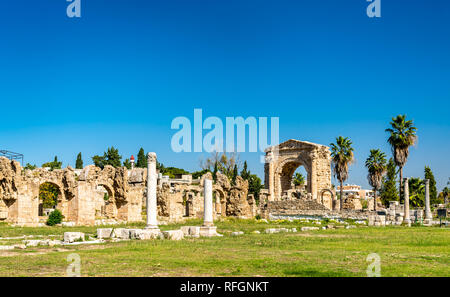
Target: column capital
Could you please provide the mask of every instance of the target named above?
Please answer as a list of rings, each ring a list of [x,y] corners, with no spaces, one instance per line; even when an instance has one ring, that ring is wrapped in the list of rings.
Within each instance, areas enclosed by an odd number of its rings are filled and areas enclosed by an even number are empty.
[[[157,156],[155,152],[150,152],[147,154],[147,158],[148,162],[156,162],[157,158]]]

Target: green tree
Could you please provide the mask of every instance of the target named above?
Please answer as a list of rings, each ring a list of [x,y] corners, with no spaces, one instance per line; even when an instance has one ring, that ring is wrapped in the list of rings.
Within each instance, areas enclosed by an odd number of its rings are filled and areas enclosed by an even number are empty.
[[[57,157],[56,155],[53,162],[49,162],[42,164],[42,167],[50,167],[50,170],[59,169],[61,169],[62,164],[63,163],[58,161]]]
[[[390,157],[387,167],[386,175],[383,179],[382,188],[381,186],[380,194],[383,205],[387,207],[389,205],[389,201],[398,201],[399,199],[398,193],[396,185],[396,178],[397,174],[396,167],[394,160]]]
[[[349,166],[354,160],[354,155],[352,146],[352,142],[349,138],[340,136],[336,138],[336,143],[330,143],[331,149],[332,165],[334,176],[339,180],[340,184],[340,209],[344,208],[343,207],[343,182],[348,179],[348,174]]]
[[[391,123],[390,121],[391,128],[384,130],[390,134],[388,141],[391,147],[394,159],[395,164],[399,167],[399,173],[400,177],[399,186],[400,199],[402,202],[402,190],[403,168],[406,164],[409,153],[409,147],[415,144],[417,139],[416,133],[417,129],[414,125],[412,120],[406,120],[406,115],[399,115],[394,118],[393,117]]]
[[[259,203],[259,193],[263,186],[261,182],[261,180],[257,175],[249,173],[248,181],[249,185],[249,189],[248,191],[249,193],[254,195],[256,203],[260,204]]]
[[[140,148],[139,152],[138,153],[136,165],[137,168],[146,168],[147,166],[147,158],[146,156],[143,148]]]
[[[236,179],[238,175],[238,172],[237,165],[235,165],[233,171],[231,182],[232,185],[235,185],[236,183]]]
[[[248,162],[244,161],[243,169],[242,170],[240,174],[240,175],[244,180],[248,180],[250,176],[250,171],[248,171],[247,167],[247,163]]]
[[[305,180],[304,176],[300,173],[296,172],[293,178],[293,182],[295,186],[305,185],[303,184],[305,184]]]
[[[197,171],[192,173],[192,178],[195,179],[201,178],[202,176],[208,172],[210,171],[206,169],[203,170],[199,171]]]
[[[438,196],[435,178],[433,173],[430,168],[431,167],[425,166],[424,172],[425,178],[425,179],[429,179],[429,190],[430,200],[430,204],[437,204],[438,202]]]
[[[77,155],[75,167],[77,169],[83,169],[83,162],[81,152]]]
[[[93,157],[92,156],[93,163],[94,161],[95,166],[99,167],[103,169],[105,166],[109,165],[114,167],[117,168],[121,167],[122,163],[121,161],[122,157],[123,156],[119,155],[118,149],[116,149],[112,146],[113,147],[108,148],[106,152],[104,152],[103,156],[99,156],[97,155]]]
[[[36,165],[32,165],[29,163],[27,163],[25,167],[24,168],[24,169],[33,170],[37,168],[37,166]]]
[[[123,166],[130,170],[131,168],[131,163],[129,159],[128,158],[124,160],[126,161],[123,162]]]
[[[218,171],[225,175],[231,180],[232,180],[234,173],[234,167],[239,166],[238,163],[239,163],[237,154],[233,153],[229,154],[224,153],[223,152],[221,156],[217,151],[212,156],[208,158],[204,161],[201,161],[200,166],[203,169],[207,169],[212,172],[214,167],[217,163]]]
[[[217,162],[215,162],[214,167],[213,174],[212,172],[213,180],[215,183],[217,180],[218,165]]]
[[[414,207],[424,207],[425,203],[424,204],[425,192],[425,188],[424,181],[419,178],[410,178],[408,182],[409,194],[410,205]]]
[[[377,149],[371,149],[369,157],[366,160],[365,165],[368,170],[368,183],[372,186],[374,193],[374,210],[376,210],[377,193],[380,189],[382,185],[382,181],[383,177],[386,172],[386,156],[381,150]]]
[[[59,188],[55,185],[51,183],[46,182],[46,183],[41,184],[39,188],[39,198],[43,205],[43,208],[52,208],[57,205],[57,199],[60,193]]]

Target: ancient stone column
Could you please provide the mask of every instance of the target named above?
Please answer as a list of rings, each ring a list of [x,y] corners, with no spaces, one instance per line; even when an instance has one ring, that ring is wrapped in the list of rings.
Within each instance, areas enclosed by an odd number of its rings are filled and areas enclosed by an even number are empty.
[[[156,161],[156,153],[150,152],[147,157],[148,158],[147,173],[147,197],[146,202],[147,224],[146,229],[158,229],[157,220],[157,199],[156,195],[157,187]]]
[[[425,220],[425,224],[430,224],[432,219],[432,216],[430,206],[430,201],[429,188],[429,184],[430,180],[429,179],[425,179]]]
[[[204,182],[204,221],[203,226],[213,226],[213,209],[212,188],[212,180],[208,179],[205,179]]]
[[[410,226],[411,224],[409,208],[409,187],[408,178],[404,178],[404,222]]]

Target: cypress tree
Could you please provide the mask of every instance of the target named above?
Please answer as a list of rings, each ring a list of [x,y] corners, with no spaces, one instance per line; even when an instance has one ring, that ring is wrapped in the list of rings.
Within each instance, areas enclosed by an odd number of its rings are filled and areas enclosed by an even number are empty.
[[[425,167],[424,171],[425,173],[425,179],[429,179],[430,193],[429,191],[430,197],[430,204],[437,204],[438,202],[438,197],[437,193],[436,182],[433,174],[430,167],[426,166]]]
[[[387,206],[389,205],[389,201],[397,201],[399,200],[398,191],[396,185],[396,166],[394,161],[391,157],[387,165],[387,171],[385,176],[383,179],[382,187],[380,191],[381,200],[383,204],[383,205]]]
[[[142,148],[141,147],[138,153],[136,165],[137,168],[146,168],[147,166],[147,159],[145,155],[144,149]]]
[[[81,152],[77,155],[77,156],[75,168],[78,169],[83,169],[83,162]]]

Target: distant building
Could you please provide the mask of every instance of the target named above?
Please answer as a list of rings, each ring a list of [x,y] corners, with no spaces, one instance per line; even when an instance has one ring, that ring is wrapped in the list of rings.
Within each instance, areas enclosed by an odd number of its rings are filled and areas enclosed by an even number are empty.
[[[373,190],[370,190],[362,189],[361,186],[352,184],[345,184],[343,187],[343,195],[346,197],[350,197],[366,199],[370,199],[374,197],[374,193]],[[336,188],[336,193],[339,194],[340,192],[340,188],[339,184]]]

